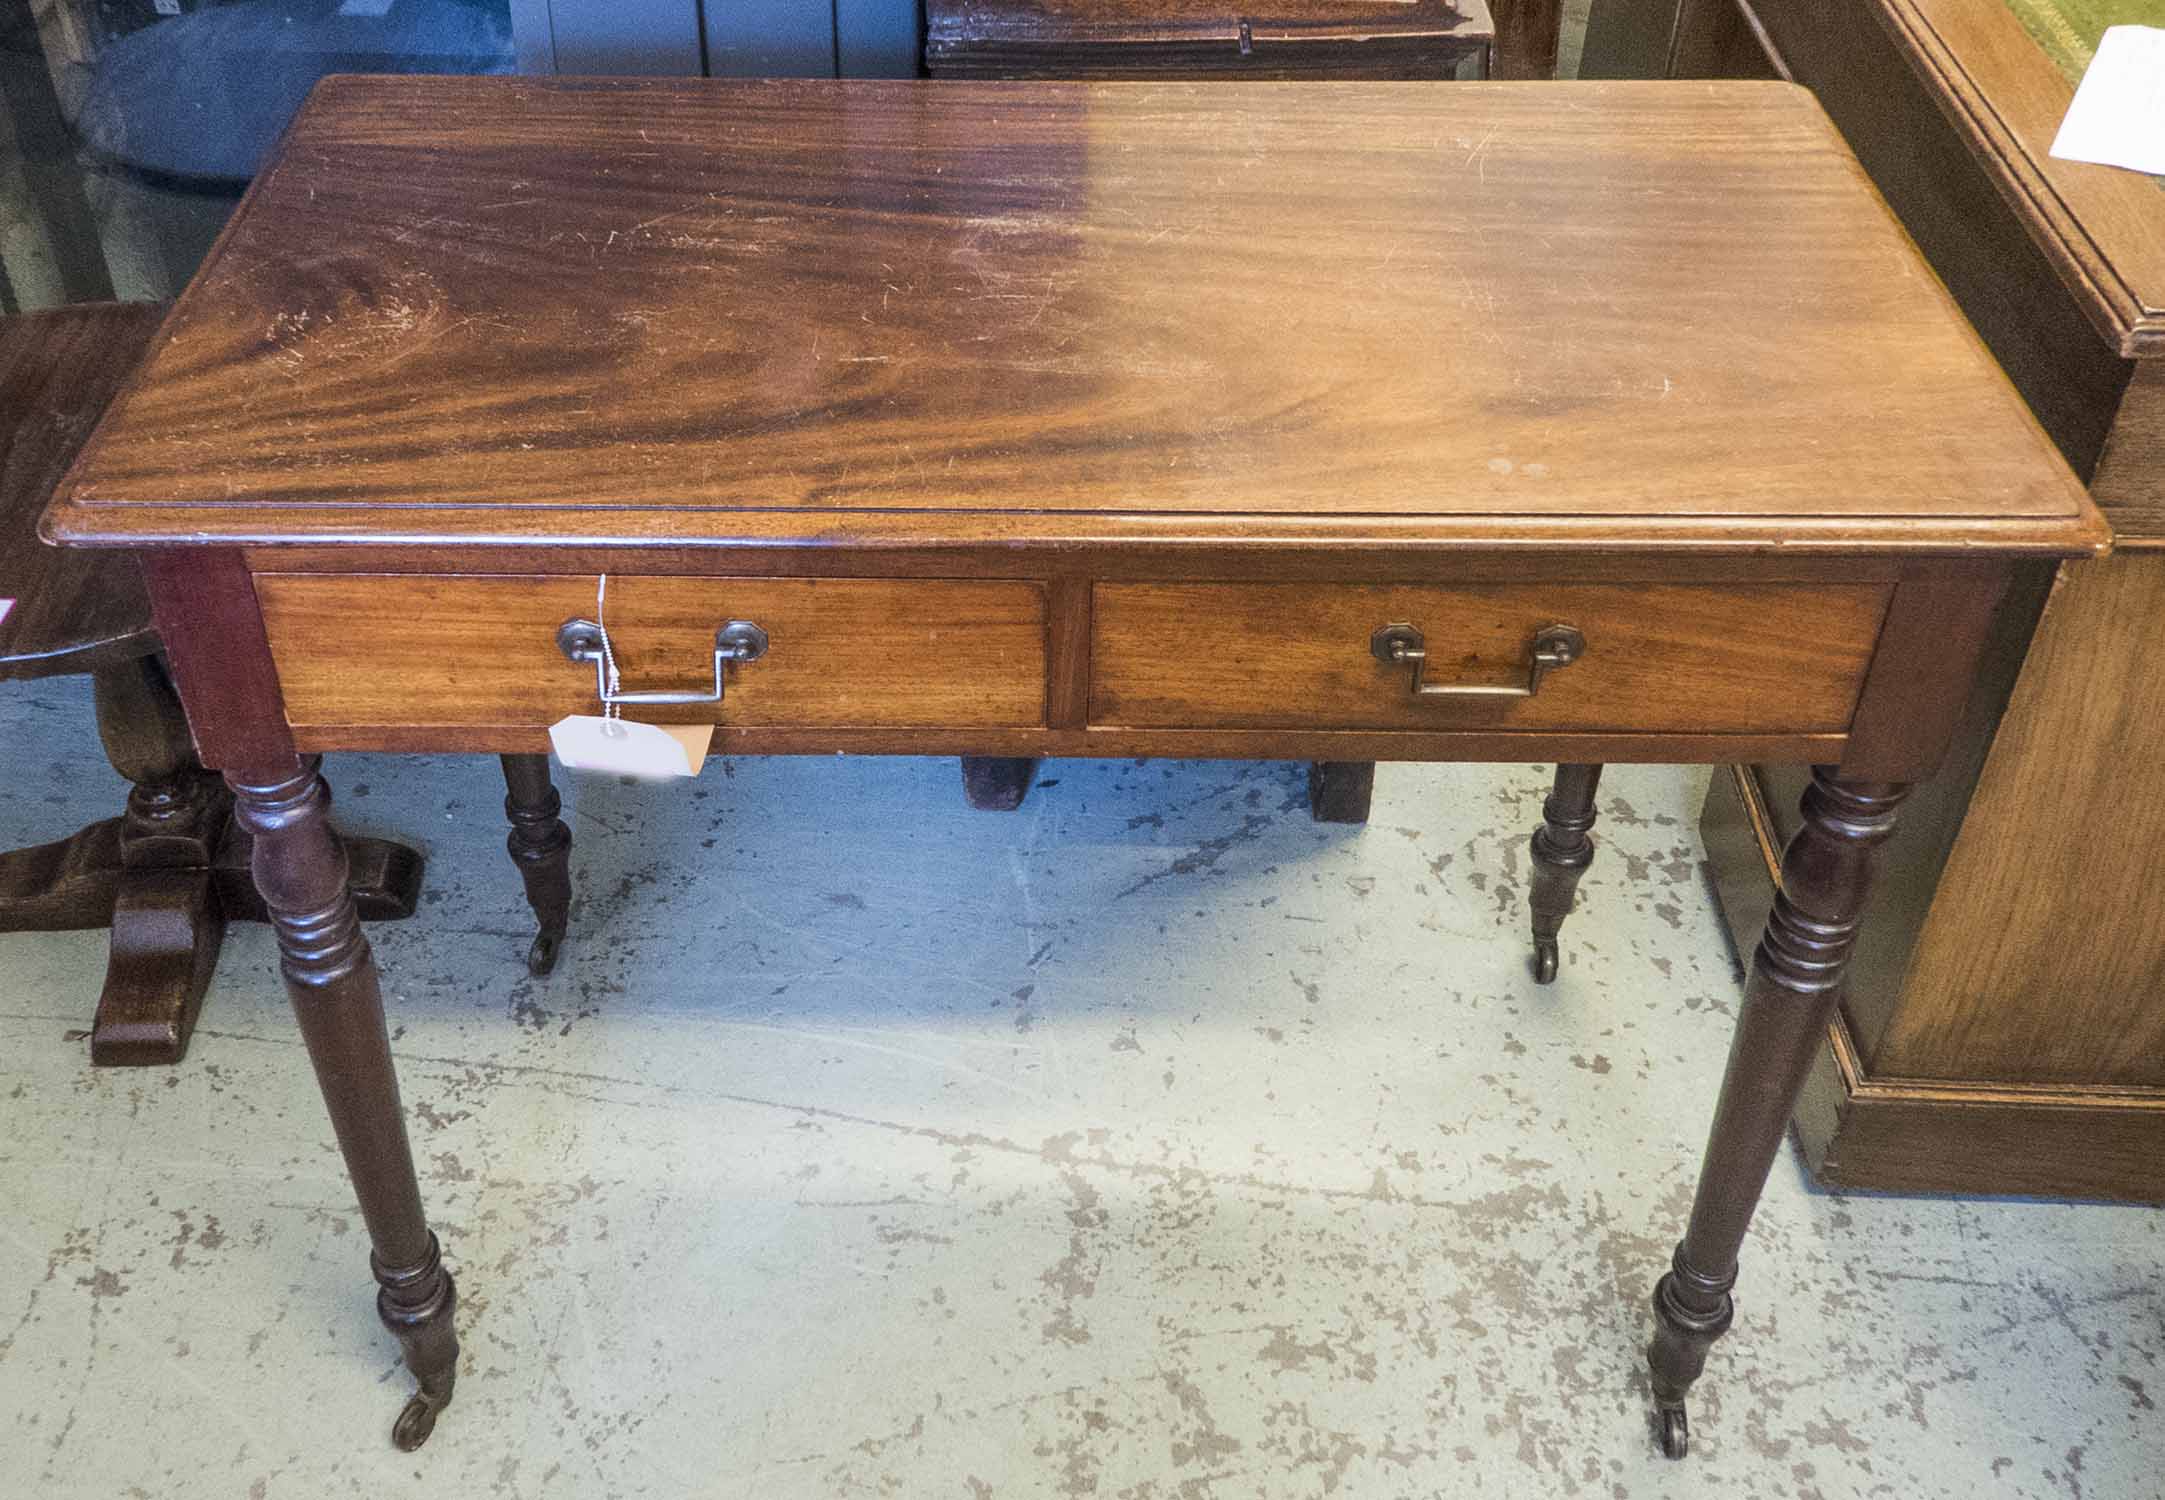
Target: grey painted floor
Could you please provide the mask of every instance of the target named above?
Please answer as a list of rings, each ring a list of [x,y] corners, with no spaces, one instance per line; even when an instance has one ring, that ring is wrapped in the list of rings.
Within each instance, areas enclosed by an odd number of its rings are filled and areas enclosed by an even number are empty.
[[[346,756],[331,767],[347,826],[420,840],[432,861],[423,914],[376,931],[425,1191],[464,1289],[459,1400],[421,1454],[397,1455],[385,1434],[407,1387],[371,1311],[363,1237],[259,928],[234,932],[190,1058],[175,1070],[91,1072],[81,1042],[104,958],[98,934],[0,937],[0,1496],[1600,1496],[2151,1496],[2165,1460],[2160,1218],[2135,1208],[1826,1197],[1784,1156],[1747,1255],[1737,1329],[1713,1357],[1684,1466],[1654,1455],[1639,1370],[1646,1293],[1678,1231],[1740,987],[1705,889],[1693,825],[1704,772],[1617,769],[1558,985],[1532,986],[1522,945],[1523,845],[1546,780],[1539,767],[1385,767],[1365,831],[1312,825],[1295,768],[1253,764],[1059,763],[1017,815],[966,811],[952,761],[715,761],[699,782],[654,788],[568,778],[581,898],[562,971],[543,984],[521,973],[527,920],[502,846],[493,760]],[[118,804],[94,747],[86,692],[0,694],[0,845],[58,835]]]

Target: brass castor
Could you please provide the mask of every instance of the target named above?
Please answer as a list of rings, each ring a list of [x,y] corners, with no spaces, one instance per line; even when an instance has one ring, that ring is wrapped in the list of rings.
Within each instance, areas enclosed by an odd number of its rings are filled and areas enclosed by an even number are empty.
[[[432,1433],[440,1413],[450,1404],[455,1371],[446,1372],[438,1390],[432,1391],[426,1384],[410,1398],[395,1422],[392,1435],[395,1446],[402,1451],[411,1452],[420,1448]]]

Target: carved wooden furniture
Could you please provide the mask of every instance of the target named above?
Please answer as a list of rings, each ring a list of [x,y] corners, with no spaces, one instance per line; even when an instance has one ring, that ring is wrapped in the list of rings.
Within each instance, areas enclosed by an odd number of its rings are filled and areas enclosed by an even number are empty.
[[[2027,569],[1995,631],[1944,771],[1917,799],[1890,862],[1848,994],[1796,1114],[1812,1170],[1830,1185],[1902,1190],[2053,1194],[2165,1201],[2165,904],[2154,852],[2165,830],[2165,766],[2155,747],[2165,715],[2165,490],[2165,190],[2152,178],[2048,156],[2073,84],[2001,0],[1695,0],[1681,10],[1672,1],[1648,24],[1682,76],[1786,73],[1811,87],[2114,527],[2119,552],[2097,568]],[[1773,897],[1772,854],[1790,833],[1797,777],[1787,768],[1755,764],[1716,776],[1704,819],[1709,851],[1733,930],[1750,932]],[[1600,33],[1629,36],[1632,15],[1595,13],[1587,64],[1623,67]],[[2066,810],[2085,803],[2117,809],[2109,837]]]
[[[1598,762],[1775,760],[1819,766],[1746,993],[1689,1227],[1657,1294],[1652,1383],[1669,1452],[1686,1446],[1685,1393],[1728,1318],[1742,1237],[1840,984],[1875,852],[1952,729],[2003,585],[2025,560],[2095,553],[2107,535],[2089,502],[1803,92],[1769,85],[1040,84],[332,79],[318,89],[45,519],[54,541],[138,549],[198,744],[233,786],[293,997],[372,1239],[380,1308],[420,1385],[393,1434],[410,1447],[429,1433],[456,1376],[452,1281],[425,1222],[398,1101],[377,976],[325,824],[314,756],[342,747],[538,754],[560,715],[598,712],[596,672],[559,650],[560,627],[601,616],[626,690],[689,692],[716,672],[720,701],[647,709],[655,720],[712,723],[720,752],[1564,761],[1542,837],[1547,924],[1581,855]],[[762,627],[763,655],[720,663],[739,621]]]
[[[249,871],[249,841],[231,823],[225,784],[198,762],[165,665],[138,569],[123,555],[59,551],[36,544],[35,525],[58,480],[165,316],[161,305],[103,303],[0,319],[0,597],[16,601],[0,622],[0,682],[87,673],[94,681],[98,731],[111,765],[133,784],[124,812],[59,841],[0,854],[0,932],[112,927],[110,960],[90,1034],[91,1060],[100,1065],[171,1063],[183,1056],[229,920],[265,920]],[[423,869],[418,853],[400,844],[347,840],[354,899],[372,920],[412,915]]]
[[[1226,76],[1254,79],[1441,79],[1488,76],[1495,32],[1484,0],[1289,0],[1266,12],[1248,13],[1229,0],[926,0],[924,66],[932,77],[1183,78]]]

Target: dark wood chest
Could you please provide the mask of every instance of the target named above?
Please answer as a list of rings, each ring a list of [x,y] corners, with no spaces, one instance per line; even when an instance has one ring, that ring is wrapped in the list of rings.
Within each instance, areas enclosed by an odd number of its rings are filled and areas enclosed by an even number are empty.
[[[1261,10],[1248,11],[1228,0],[927,0],[925,59],[932,76],[1109,78],[1235,75],[1261,79],[1441,79],[1488,76],[1494,29],[1485,0],[1276,0]]]

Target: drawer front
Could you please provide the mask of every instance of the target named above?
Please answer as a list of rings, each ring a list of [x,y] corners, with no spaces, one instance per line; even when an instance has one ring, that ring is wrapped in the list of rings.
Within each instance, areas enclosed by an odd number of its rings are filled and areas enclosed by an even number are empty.
[[[1036,726],[1045,720],[1045,604],[1041,585],[1019,581],[704,578],[609,575],[605,620],[625,691],[710,689],[715,631],[728,620],[750,620],[766,630],[770,645],[760,660],[728,665],[723,703],[625,709],[628,717],[660,722],[833,727]],[[545,726],[568,714],[597,712],[594,667],[567,660],[555,643],[559,625],[573,617],[596,617],[597,578],[590,576],[263,574],[255,582],[290,721],[295,726]]]
[[[1115,583],[1096,586],[1093,604],[1090,720],[1093,726],[1425,730],[1477,728],[1647,732],[1842,732],[1848,727],[1892,588],[1883,584],[1558,584],[1440,585]],[[1423,636],[1425,681],[1432,685],[1526,686],[1534,636],[1553,624],[1574,627],[1584,638],[1583,652],[1570,665],[1545,671],[1533,696],[1413,696],[1411,664],[1382,662],[1371,652],[1374,631],[1393,623],[1413,625]]]

